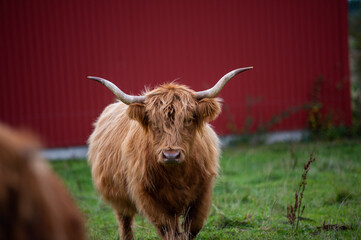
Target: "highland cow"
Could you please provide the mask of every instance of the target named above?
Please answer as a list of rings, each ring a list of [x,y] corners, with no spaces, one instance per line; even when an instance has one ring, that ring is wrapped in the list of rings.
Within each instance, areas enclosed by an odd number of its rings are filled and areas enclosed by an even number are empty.
[[[16,132],[8,127],[0,124],[0,239],[7,240],[81,240],[85,239],[85,230],[83,226],[83,220],[78,210],[75,206],[70,196],[59,180],[51,170],[46,162],[39,156],[38,147],[40,146],[34,138],[27,133],[23,132]]]
[[[248,67],[235,70],[227,74],[219,80],[215,86],[205,91],[195,92],[187,87],[173,83],[166,84],[147,92],[142,96],[135,96],[127,95],[109,81],[96,77],[88,77],[101,83],[111,90],[120,101],[107,106],[95,124],[95,128],[89,139],[89,161],[91,165],[93,181],[96,188],[102,196],[113,208],[118,219],[121,233],[123,239],[133,239],[132,223],[135,213],[142,213],[155,227],[162,239],[194,239],[202,228],[210,209],[213,183],[219,168],[218,158],[220,153],[218,137],[208,123],[216,118],[221,111],[220,102],[216,97],[228,80],[237,74],[252,68]],[[182,215],[184,219],[182,224],[183,232],[180,231],[179,219]]]

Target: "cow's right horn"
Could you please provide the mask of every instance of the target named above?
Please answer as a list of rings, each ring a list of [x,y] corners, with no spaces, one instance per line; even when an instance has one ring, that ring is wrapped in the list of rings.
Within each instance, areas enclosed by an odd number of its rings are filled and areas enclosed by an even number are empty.
[[[88,76],[88,78],[96,81],[99,82],[105,86],[110,90],[113,92],[113,93],[119,100],[128,105],[134,103],[144,103],[145,99],[145,96],[138,96],[130,95],[126,94],[122,91],[115,85],[109,81],[100,77]]]
[[[199,100],[205,98],[212,98],[216,97],[228,81],[235,76],[240,73],[254,68],[252,67],[246,67],[244,68],[240,68],[232,71],[223,76],[212,88],[203,91],[197,92],[196,93],[196,98]]]

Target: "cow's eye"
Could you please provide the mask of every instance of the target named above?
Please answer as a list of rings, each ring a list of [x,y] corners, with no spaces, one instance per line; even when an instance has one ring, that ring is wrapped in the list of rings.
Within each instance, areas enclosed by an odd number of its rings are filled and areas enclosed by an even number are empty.
[[[185,126],[189,126],[193,123],[193,119],[191,118],[187,119],[185,119],[184,122]]]

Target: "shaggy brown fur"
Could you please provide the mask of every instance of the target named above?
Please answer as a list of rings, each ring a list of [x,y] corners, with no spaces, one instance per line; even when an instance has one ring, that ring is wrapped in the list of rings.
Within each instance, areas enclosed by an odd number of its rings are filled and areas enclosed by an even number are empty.
[[[70,196],[65,190],[61,183],[48,166],[45,161],[38,156],[38,152],[36,149],[40,146],[30,136],[15,132],[7,127],[0,124],[0,239],[9,240],[31,240],[35,239],[40,240],[80,240],[85,239],[85,232],[83,226],[81,217]]]
[[[207,123],[217,117],[220,112],[219,98],[208,98],[198,101],[194,92],[185,86],[173,84],[167,84],[145,93],[146,99],[144,104],[132,104],[128,106],[120,102],[109,105],[103,112],[95,124],[95,129],[89,139],[89,161],[92,166],[92,173],[94,185],[106,201],[110,203],[114,209],[118,219],[123,239],[133,239],[132,225],[133,217],[137,212],[143,214],[153,223],[162,239],[193,239],[201,229],[206,219],[210,208],[213,182],[218,172],[219,143],[216,134]],[[179,164],[164,164],[163,151],[180,151]],[[183,232],[181,232],[178,218],[184,215]]]

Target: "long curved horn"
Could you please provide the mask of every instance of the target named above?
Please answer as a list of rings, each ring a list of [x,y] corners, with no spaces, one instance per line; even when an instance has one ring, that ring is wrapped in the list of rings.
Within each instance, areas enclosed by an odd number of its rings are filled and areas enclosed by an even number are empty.
[[[223,76],[213,87],[207,90],[196,92],[196,96],[198,100],[205,98],[212,98],[216,97],[228,81],[235,76],[240,73],[254,68],[252,67],[247,67],[243,68],[240,68],[232,71]]]
[[[145,99],[145,96],[138,96],[128,95],[126,94],[122,91],[115,85],[109,81],[100,77],[88,76],[87,78],[94,80],[102,84],[108,88],[109,90],[113,92],[113,93],[119,100],[128,105],[134,103],[144,103]]]

